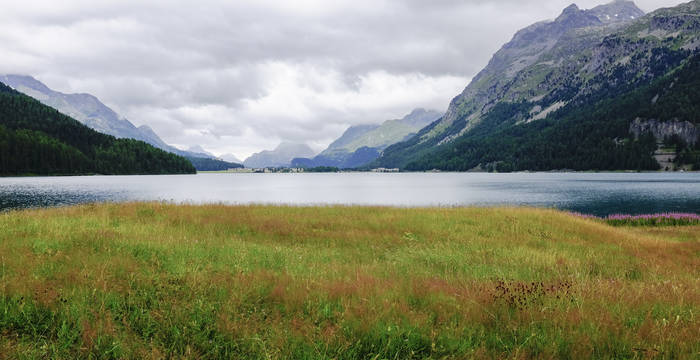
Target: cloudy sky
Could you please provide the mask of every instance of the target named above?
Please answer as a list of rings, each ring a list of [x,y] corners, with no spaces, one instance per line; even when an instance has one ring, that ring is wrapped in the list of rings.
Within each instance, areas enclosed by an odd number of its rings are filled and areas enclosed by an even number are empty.
[[[273,148],[281,141],[304,142],[320,151],[351,124],[376,123],[400,117],[417,107],[445,110],[451,98],[458,94],[504,42],[508,41],[517,30],[536,21],[555,18],[572,0],[200,0],[196,1],[162,0],[26,0],[20,1],[0,0],[0,73],[32,75],[57,91],[91,93],[137,125],[148,124],[167,142],[183,148],[198,144],[217,154],[233,153],[242,158],[263,149]],[[638,0],[637,5],[646,11],[683,2],[677,0]],[[591,8],[608,0],[583,0],[576,3],[583,8]]]

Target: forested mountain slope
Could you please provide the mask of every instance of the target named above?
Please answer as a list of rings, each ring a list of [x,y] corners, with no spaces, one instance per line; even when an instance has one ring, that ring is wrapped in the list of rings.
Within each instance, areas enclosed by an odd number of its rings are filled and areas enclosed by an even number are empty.
[[[681,133],[663,132],[656,135],[686,136],[685,144],[690,152],[696,139],[687,136],[696,132],[698,123],[696,74],[698,49],[700,45],[699,0],[672,8],[658,10],[644,17],[632,2],[619,1],[590,10],[568,7],[557,20],[537,24],[522,30],[494,56],[490,63],[452,103],[445,116],[439,121],[421,130],[416,137],[387,148],[373,166],[396,167],[414,170],[440,169],[465,171],[471,169],[530,170],[574,169],[579,170],[655,169],[660,166],[651,156],[663,138],[643,136],[638,130],[644,128],[684,129]],[[617,21],[606,20],[622,13],[627,17]]]
[[[465,171],[481,165],[487,170],[507,171],[564,169],[581,170],[615,170],[620,169],[643,170],[657,170],[659,165],[652,156],[657,149],[657,140],[651,132],[641,132],[635,135],[633,131],[635,124],[629,119],[636,119],[640,122],[658,121],[663,119],[681,129],[683,124],[693,124],[697,127],[700,110],[700,56],[695,56],[679,69],[648,85],[624,94],[607,97],[603,90],[590,102],[561,110],[557,115],[538,121],[518,125],[506,115],[518,111],[527,112],[527,103],[499,105],[479,124],[470,132],[456,140],[440,147],[430,155],[418,158],[407,164],[406,168],[411,170],[440,169],[455,171]],[[690,137],[683,138],[684,146],[679,150],[692,154],[684,161],[700,170],[700,159],[692,150],[699,150],[698,132],[694,131]],[[682,137],[684,133],[680,131],[677,136]]]
[[[182,157],[163,151],[141,141],[130,139],[117,139],[112,136],[99,133],[50,107],[1,83],[0,84],[0,175],[23,175],[27,174],[44,175],[107,174],[179,174],[194,173],[195,169],[189,161]]]
[[[111,135],[117,138],[141,140],[157,148],[188,158],[200,170],[218,170],[243,166],[239,164],[222,161],[198,147],[193,150],[181,150],[164,142],[149,126],[145,125],[137,127],[128,120],[122,117],[96,97],[89,94],[67,94],[55,91],[33,77],[24,75],[1,75],[0,82],[51,107],[89,127],[101,133]]]

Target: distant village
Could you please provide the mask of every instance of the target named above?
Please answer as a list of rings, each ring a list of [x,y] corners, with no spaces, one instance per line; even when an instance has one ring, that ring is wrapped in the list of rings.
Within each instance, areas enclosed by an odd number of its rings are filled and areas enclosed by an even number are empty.
[[[324,167],[304,168],[298,167],[294,168],[280,167],[279,168],[273,167],[267,167],[265,168],[231,168],[222,172],[231,173],[327,173],[350,172],[363,172],[386,173],[396,173],[400,172],[400,168],[376,168],[368,170],[344,169],[340,169],[336,167]]]

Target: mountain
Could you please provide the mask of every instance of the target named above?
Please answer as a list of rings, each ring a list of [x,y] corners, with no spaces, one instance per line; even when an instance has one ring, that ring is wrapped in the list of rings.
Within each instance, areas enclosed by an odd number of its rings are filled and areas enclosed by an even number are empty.
[[[644,16],[646,14],[640,9],[639,9],[633,1],[617,0],[605,5],[599,6],[590,10],[584,10],[588,13],[598,18],[603,23],[621,23],[636,19]]]
[[[198,171],[221,171],[243,167],[242,162],[236,158],[228,160],[216,157],[215,155],[207,151],[198,145],[196,145],[189,148],[186,152],[186,157],[191,161]]]
[[[44,84],[30,76],[20,75],[0,75],[0,81],[20,92],[30,96],[93,129],[99,132],[119,138],[126,138],[140,140],[166,151],[189,158],[208,158],[215,159],[215,156],[205,151],[183,151],[167,144],[147,125],[136,127],[128,120],[119,116],[115,111],[105,105],[97,97],[87,94],[66,94],[50,89]],[[198,161],[197,164],[211,164],[216,163]],[[212,170],[211,166],[206,168],[198,168],[198,170]],[[219,164],[215,167],[228,166],[225,164]]]
[[[631,1],[617,1],[585,11],[574,5],[568,6],[556,20],[537,23],[520,31],[494,55],[488,64],[452,102],[442,119],[420,130],[415,137],[387,148],[371,166],[396,167],[413,170],[435,169],[465,171],[473,169],[530,170],[574,169],[579,170],[654,169],[659,166],[652,157],[658,142],[675,135],[672,130],[650,140],[631,130],[633,121],[675,122],[683,126],[665,126],[670,129],[698,125],[697,115],[686,110],[695,108],[692,102],[698,92],[691,80],[681,88],[671,85],[681,72],[692,78],[700,42],[699,0],[644,15]],[[660,104],[660,99],[686,108],[672,111]],[[645,99],[649,92],[658,92]]]
[[[147,125],[142,125],[137,128],[139,131],[139,136],[146,142],[154,146],[167,151],[175,153],[182,156],[190,155],[185,152],[183,152],[178,149],[171,146],[167,144]]]
[[[248,158],[243,163],[246,168],[289,167],[293,158],[310,157],[314,155],[314,152],[311,148],[304,144],[281,143],[277,148],[271,151],[267,150],[252,155]]]
[[[243,162],[238,157],[233,154],[227,153],[229,154],[224,154],[219,157],[221,160],[229,162],[234,163],[242,164]]]
[[[386,121],[380,125],[360,125],[350,127],[324,151],[312,159],[297,158],[293,160],[292,165],[300,167],[308,167],[329,166],[341,168],[353,168],[362,166],[376,159],[386,147],[409,138],[421,129],[441,117],[442,113],[432,110],[416,109],[401,119]]]
[[[71,175],[96,173],[103,174],[184,174],[196,172],[191,163],[184,158],[161,150],[141,141],[130,139],[119,139],[96,131],[44,104],[5,85],[0,82],[0,175]]]
[[[187,152],[191,153],[193,156],[197,156],[207,158],[213,158],[213,159],[217,158],[215,155],[207,151],[199,145],[194,145],[196,146],[192,146],[187,149]]]
[[[120,118],[118,114],[90,94],[66,94],[52,90],[42,83],[30,76],[18,75],[5,75],[0,77],[0,81],[20,92],[32,97],[49,106],[79,121],[85,125],[99,132],[121,138],[130,138],[148,142],[156,139],[162,142],[152,131],[146,136],[128,120]]]

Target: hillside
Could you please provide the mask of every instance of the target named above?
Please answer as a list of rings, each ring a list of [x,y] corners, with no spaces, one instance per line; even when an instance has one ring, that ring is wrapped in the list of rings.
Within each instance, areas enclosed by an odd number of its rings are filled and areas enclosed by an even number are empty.
[[[0,83],[0,175],[22,175],[26,174],[43,175],[107,174],[177,174],[194,173],[195,169],[188,160],[156,148],[144,142],[130,139],[117,139],[112,136],[99,133],[50,107],[43,104]]]
[[[216,159],[201,157],[196,158],[194,157],[189,157],[187,158],[198,171],[224,171],[232,169],[241,168],[245,167],[242,164],[225,161],[220,159]]]
[[[515,111],[520,104],[509,106],[500,105],[469,133],[436,149],[432,154],[415,159],[405,166],[408,170],[438,169],[465,171],[486,163],[485,170],[507,171],[564,169],[581,170],[616,170],[620,169],[643,170],[657,170],[659,165],[652,156],[657,149],[657,141],[679,136],[685,145],[680,150],[690,154],[684,162],[700,170],[700,159],[697,155],[700,145],[697,128],[700,108],[700,57],[694,56],[681,68],[648,85],[622,95],[618,94],[607,99],[600,94],[598,99],[573,107],[560,110],[555,116],[535,122],[517,125],[513,119],[502,123],[504,113]],[[657,132],[658,140],[649,129],[658,123],[665,124],[666,131]],[[527,111],[528,104],[520,110]]]
[[[355,168],[366,164],[376,159],[384,149],[391,145],[410,138],[422,128],[440,118],[442,114],[434,110],[414,109],[411,113],[400,119],[386,121],[381,124],[376,124],[352,126],[345,131],[342,136],[330,144],[328,148],[312,159],[295,158],[292,163],[292,167],[308,167],[329,166],[341,168]]]
[[[700,352],[698,319],[700,299],[699,226],[639,227],[614,227],[597,220],[588,220],[550,209],[452,208],[417,209],[352,207],[200,206],[137,203],[88,205],[66,208],[12,212],[0,215],[0,254],[13,254],[0,259],[0,358],[55,359],[97,358],[260,359],[466,359],[474,358],[575,359],[693,358]]]
[[[522,30],[492,58],[488,65],[451,104],[445,116],[439,121],[421,130],[416,137],[388,148],[373,165],[418,170],[438,169],[447,170],[496,169],[501,171],[570,169],[583,170],[656,170],[660,165],[651,157],[659,143],[674,135],[688,137],[684,151],[691,154],[683,161],[693,163],[693,135],[697,130],[698,119],[694,108],[697,84],[688,80],[683,87],[675,88],[676,72],[693,79],[700,40],[700,2],[696,0],[671,9],[662,9],[644,16],[632,2],[618,1],[587,11],[571,5],[554,21],[539,23]],[[646,128],[667,128],[666,132],[656,132],[657,137],[646,137],[632,126],[635,121],[642,122]],[[607,18],[622,14],[627,14],[624,20],[611,21]],[[662,94],[666,105],[659,103]],[[679,106],[679,111],[666,111]]]
[[[192,151],[184,151],[167,144],[147,125],[137,127],[128,120],[122,117],[91,94],[66,94],[51,89],[41,82],[30,76],[20,75],[1,75],[0,81],[16,90],[29,96],[77,120],[81,123],[101,133],[113,136],[117,138],[133,139],[143,141],[159,149],[185,157],[191,160],[199,170],[216,170],[220,168],[241,166],[237,164],[231,164],[217,160],[215,156],[208,153],[199,147],[194,147]]]

